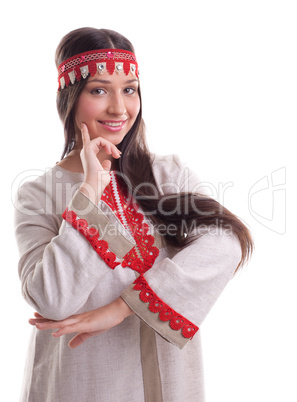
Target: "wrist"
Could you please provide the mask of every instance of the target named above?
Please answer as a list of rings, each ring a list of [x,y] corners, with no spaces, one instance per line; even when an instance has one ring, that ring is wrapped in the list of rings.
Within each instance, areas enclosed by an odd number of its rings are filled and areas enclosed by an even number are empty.
[[[79,189],[90,201],[97,205],[104,191],[104,189],[101,182],[99,186],[97,182],[88,181],[84,181],[80,186]]]
[[[128,305],[121,297],[118,297],[115,301],[117,305],[117,308],[121,315],[123,320],[129,316],[132,315],[134,315],[134,312]]]

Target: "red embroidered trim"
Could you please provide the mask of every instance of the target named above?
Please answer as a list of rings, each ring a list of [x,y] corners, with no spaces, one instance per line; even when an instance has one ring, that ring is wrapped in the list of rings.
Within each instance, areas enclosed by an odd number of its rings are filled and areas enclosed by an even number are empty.
[[[113,270],[119,263],[123,267],[128,267],[142,274],[152,267],[159,253],[159,249],[153,245],[154,241],[154,237],[147,233],[150,227],[144,221],[144,216],[138,210],[138,205],[134,203],[128,195],[127,189],[124,183],[117,180],[116,175],[110,171],[111,179],[110,185],[106,187],[101,198],[112,210],[123,225],[131,234],[135,240],[136,244],[124,257],[121,264],[114,253],[109,251],[107,242],[99,239],[100,235],[96,229],[88,226],[88,222],[84,219],[79,219],[74,212],[66,208],[62,216],[65,220],[71,223],[73,227],[77,229],[90,243],[94,249]]]
[[[151,312],[155,313],[159,313],[160,320],[165,322],[168,321],[170,326],[173,330],[181,330],[182,335],[186,338],[192,339],[195,334],[199,329],[199,328],[184,317],[179,314],[172,309],[165,303],[160,299],[157,296],[150,287],[144,277],[141,275],[134,281],[134,285],[133,289],[140,290],[139,296],[142,301],[149,304],[148,308]]]
[[[152,267],[159,253],[159,249],[153,245],[154,241],[154,237],[152,235],[148,234],[149,228],[148,224],[144,222],[144,218],[143,214],[139,212],[139,207],[131,198],[128,194],[125,184],[117,178],[115,174],[111,171],[111,181],[109,186],[105,190],[101,198],[113,211],[126,229],[129,230],[136,242],[136,246],[131,249],[123,258],[122,267],[128,267],[142,274]]]
[[[115,260],[117,259],[115,254],[108,250],[108,243],[104,240],[99,239],[100,235],[97,229],[92,227],[88,228],[88,223],[85,219],[81,219],[77,217],[76,213],[66,208],[62,216],[68,222],[83,235],[92,246],[93,248],[112,270],[121,263]]]
[[[139,75],[138,66],[135,55],[129,51],[121,49],[99,49],[85,52],[76,55],[62,62],[58,67],[58,78],[59,86],[58,90],[62,89],[70,85],[70,81],[73,85],[75,81],[79,81],[83,78],[87,78],[89,75],[94,76],[96,72],[102,73],[106,71],[112,75],[115,71],[119,73],[123,72],[127,75],[131,72],[132,74],[138,76]]]

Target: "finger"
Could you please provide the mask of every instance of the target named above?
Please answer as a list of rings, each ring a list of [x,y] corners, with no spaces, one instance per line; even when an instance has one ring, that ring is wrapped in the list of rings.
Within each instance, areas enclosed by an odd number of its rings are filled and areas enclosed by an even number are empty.
[[[97,144],[99,148],[100,149],[104,148],[104,150],[107,155],[111,155],[112,153],[112,144],[110,142],[103,138],[99,137],[98,140],[99,138],[99,143],[97,143]]]
[[[112,156],[117,159],[121,157],[122,152],[114,145],[113,144],[112,151]]]
[[[36,318],[45,318],[37,312],[35,312],[34,315]]]
[[[76,348],[88,339],[94,335],[91,333],[80,333],[78,334],[72,338],[68,344],[68,346],[72,349]]]
[[[84,328],[85,330],[85,324],[83,323],[74,323],[76,324],[66,326],[57,330],[57,331],[52,333],[52,336],[55,337],[59,337],[64,335],[82,331]]]
[[[104,148],[104,150],[107,155],[111,155],[115,158],[119,158],[121,155],[121,151],[119,151],[117,147],[113,144],[107,140],[101,137],[98,137],[92,140],[93,142],[94,140],[100,151],[100,149]]]
[[[75,325],[77,323],[78,319],[75,317],[71,317],[69,318],[64,320],[58,321],[53,321],[41,322],[36,324],[36,327],[41,330],[52,329],[58,329],[66,327],[71,325]]]
[[[90,138],[87,126],[85,123],[82,123],[81,126],[81,130],[83,145],[84,146],[90,142]]]
[[[110,143],[110,153],[113,157],[118,159],[121,155],[121,151],[119,151],[119,149],[114,144]]]
[[[102,166],[104,170],[109,172],[111,168],[111,161],[109,160],[104,160],[101,165],[102,165]]]
[[[41,323],[51,322],[53,321],[43,318],[38,319],[40,318],[36,319],[30,319],[28,320],[29,324],[34,325]]]
[[[59,328],[59,324],[57,322],[53,321],[40,321],[35,323],[37,329],[40,330],[56,329]],[[34,325],[33,323],[32,325]]]

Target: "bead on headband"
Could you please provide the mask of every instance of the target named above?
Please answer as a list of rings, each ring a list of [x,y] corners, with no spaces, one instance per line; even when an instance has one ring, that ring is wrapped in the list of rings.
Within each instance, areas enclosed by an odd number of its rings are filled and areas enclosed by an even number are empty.
[[[89,75],[94,76],[96,72],[102,74],[107,71],[109,74],[118,73],[124,73],[128,75],[130,71],[134,75],[139,76],[138,66],[135,55],[129,51],[121,49],[100,49],[98,50],[93,50],[78,54],[72,57],[67,59],[58,66],[58,74],[59,90],[63,89],[76,81],[87,78]]]

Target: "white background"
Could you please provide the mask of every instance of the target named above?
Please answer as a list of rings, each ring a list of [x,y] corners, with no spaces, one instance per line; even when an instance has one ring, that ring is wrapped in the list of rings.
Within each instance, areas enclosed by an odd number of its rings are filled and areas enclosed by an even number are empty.
[[[176,153],[196,171],[202,180],[208,182],[217,198],[249,225],[255,240],[256,250],[250,264],[231,281],[202,326],[207,402],[226,401],[230,402],[297,401],[296,372],[296,242],[293,231],[296,215],[296,169],[293,140],[296,135],[296,52],[297,18],[294,1],[281,0],[214,1],[96,1],[92,0],[48,2],[34,0],[7,2],[1,12],[1,134],[2,139],[1,168],[2,177],[1,214],[1,343],[1,401],[17,401],[20,391],[28,340],[31,329],[27,322],[33,311],[22,298],[17,271],[18,253],[14,237],[12,196],[21,178],[42,173],[59,161],[63,147],[63,132],[55,107],[57,83],[54,56],[55,49],[63,35],[75,28],[86,26],[114,29],[128,37],[134,45],[140,66],[144,111],[149,145],[153,151],[162,154]]]

